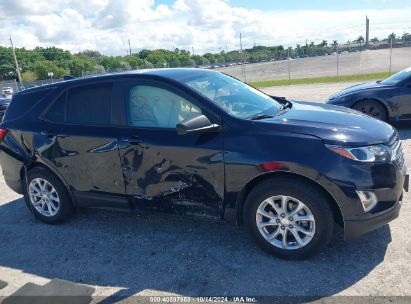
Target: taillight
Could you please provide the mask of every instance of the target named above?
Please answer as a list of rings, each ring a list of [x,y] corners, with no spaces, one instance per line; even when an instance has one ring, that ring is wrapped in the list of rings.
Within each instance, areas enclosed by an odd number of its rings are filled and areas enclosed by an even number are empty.
[[[8,130],[6,129],[1,129],[0,127],[0,142],[3,141],[4,138],[8,132]]]

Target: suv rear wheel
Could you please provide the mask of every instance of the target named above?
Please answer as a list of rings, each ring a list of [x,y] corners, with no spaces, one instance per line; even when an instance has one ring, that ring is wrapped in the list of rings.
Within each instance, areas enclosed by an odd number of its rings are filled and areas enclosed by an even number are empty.
[[[256,186],[247,197],[244,212],[245,221],[252,236],[263,249],[276,256],[283,258],[304,259],[315,254],[328,244],[332,236],[334,220],[333,215],[326,196],[310,184],[293,178],[283,178],[264,181]]]
[[[47,170],[40,167],[36,167],[28,172],[25,194],[25,199],[30,209],[36,217],[45,222],[51,224],[57,224],[67,219],[73,215],[74,211],[74,207],[66,189],[59,179]]]

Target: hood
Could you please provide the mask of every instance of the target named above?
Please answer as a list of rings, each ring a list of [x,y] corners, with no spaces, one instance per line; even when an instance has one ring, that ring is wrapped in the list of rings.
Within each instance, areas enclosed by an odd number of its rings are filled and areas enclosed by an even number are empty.
[[[275,130],[310,135],[320,138],[326,143],[353,146],[367,145],[384,143],[388,142],[395,133],[394,128],[388,124],[351,109],[325,104],[309,102],[294,101],[291,108],[288,111],[273,118],[257,121],[263,128],[272,128],[273,123],[276,125]]]
[[[392,87],[389,85],[384,84],[382,83],[372,82],[370,83],[364,83],[348,87],[337,93],[331,96],[330,99],[338,98],[339,97],[353,93],[360,91],[368,90],[372,89],[376,89]]]

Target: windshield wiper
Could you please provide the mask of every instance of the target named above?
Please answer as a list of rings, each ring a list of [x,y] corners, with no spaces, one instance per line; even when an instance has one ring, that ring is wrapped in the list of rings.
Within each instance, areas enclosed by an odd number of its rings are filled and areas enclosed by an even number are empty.
[[[274,117],[274,115],[266,114],[259,114],[252,116],[248,119],[253,120],[259,120],[263,119],[272,118]]]

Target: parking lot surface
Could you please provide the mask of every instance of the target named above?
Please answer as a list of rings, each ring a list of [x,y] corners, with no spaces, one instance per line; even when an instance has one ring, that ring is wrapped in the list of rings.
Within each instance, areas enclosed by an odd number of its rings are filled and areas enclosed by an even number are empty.
[[[358,82],[336,82],[338,83],[320,84],[293,85],[283,86],[277,86],[266,88],[260,89],[270,95],[285,97],[289,99],[298,100],[314,101],[319,102],[325,102],[333,94],[340,91],[345,88],[358,84]]]
[[[8,284],[4,288],[0,285],[0,296],[7,297],[19,290],[27,283],[53,285],[56,279],[69,281],[89,288],[95,297],[107,297],[111,299],[126,299],[133,295],[178,295],[191,296],[230,295],[275,296],[313,296],[318,298],[337,295],[354,296],[411,296],[411,208],[409,203],[404,205],[398,219],[380,229],[353,241],[345,242],[341,239],[341,230],[337,232],[328,248],[318,256],[306,261],[284,261],[268,255],[256,247],[244,229],[232,226],[227,223],[201,219],[155,214],[124,213],[96,210],[82,210],[71,220],[61,225],[46,225],[35,219],[28,210],[21,196],[11,191],[0,176],[0,280]],[[325,97],[314,98],[313,92],[328,95],[338,90],[340,86],[322,85],[265,88],[272,94],[301,99],[323,101]],[[411,126],[406,124],[397,125],[402,139],[407,165],[411,169]],[[411,199],[407,192],[405,200]],[[327,94],[321,93],[328,88]]]
[[[367,50],[359,52],[344,53],[340,54],[338,59],[339,65],[338,67],[339,75],[350,75],[374,73],[388,72],[390,59],[390,49],[381,49],[377,50]],[[290,60],[290,79],[331,76],[336,76],[337,68],[337,58],[334,54],[330,56],[323,56],[294,59]],[[272,80],[288,79],[289,75],[289,62],[286,60],[274,61],[249,64],[245,65],[246,79],[249,82]],[[402,48],[393,48],[391,59],[392,71],[399,71],[409,67],[411,52],[411,47],[406,47]],[[217,70],[233,76],[239,79],[244,80],[243,68],[238,64],[233,66],[218,68]]]

